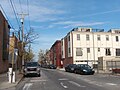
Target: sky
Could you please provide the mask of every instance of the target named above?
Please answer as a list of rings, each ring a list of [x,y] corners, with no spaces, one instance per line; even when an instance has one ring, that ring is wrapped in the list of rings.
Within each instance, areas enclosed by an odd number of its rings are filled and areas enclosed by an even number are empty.
[[[30,29],[31,26],[34,30],[34,32],[38,34],[39,36],[32,45],[33,51],[36,54],[36,56],[40,49],[46,50],[44,49],[50,49],[50,48],[54,43],[57,40],[61,40],[61,38],[65,37],[69,31],[73,30],[72,29],[80,26],[81,27],[90,27],[96,29],[105,29],[105,31],[115,28],[120,28],[120,0],[0,0],[0,6],[3,8],[0,10],[4,10],[5,14],[6,17],[7,15],[7,19],[10,23],[14,29],[13,31],[11,28],[11,32],[16,31],[18,31],[19,27],[20,17],[21,16],[17,14],[23,13],[28,14],[30,15],[26,15],[24,19],[24,27],[25,31],[23,32],[28,32],[26,31]],[[13,8],[11,7],[14,7],[14,11]],[[15,15],[16,12],[16,17]],[[18,19],[15,18],[17,17]]]

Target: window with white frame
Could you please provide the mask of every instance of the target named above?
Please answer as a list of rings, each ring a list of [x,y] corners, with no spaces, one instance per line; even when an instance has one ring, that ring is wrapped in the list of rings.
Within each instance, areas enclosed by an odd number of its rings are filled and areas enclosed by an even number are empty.
[[[70,41],[70,36],[68,36],[68,41]]]
[[[90,40],[89,34],[86,34],[86,39],[87,41]]]
[[[100,41],[101,40],[100,35],[97,35],[97,40]]]
[[[90,48],[87,48],[87,53],[90,53]]]
[[[105,48],[105,52],[106,56],[110,56],[111,54],[110,48]]]
[[[116,49],[116,56],[120,56],[120,49]]]
[[[116,41],[118,42],[119,41],[119,37],[117,35],[116,37]]]
[[[82,56],[83,55],[82,48],[76,48],[76,56]]]
[[[71,53],[71,50],[69,46],[68,51],[68,53]]]
[[[100,48],[98,48],[98,52],[100,52]]]
[[[106,41],[109,41],[109,35],[106,35]]]
[[[77,34],[77,40],[80,40],[80,34]]]

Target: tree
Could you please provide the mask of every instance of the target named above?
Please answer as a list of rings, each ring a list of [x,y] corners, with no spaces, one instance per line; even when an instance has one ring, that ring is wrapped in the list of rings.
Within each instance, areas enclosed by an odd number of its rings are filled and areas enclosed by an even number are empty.
[[[46,53],[50,50],[45,49],[47,50],[43,50],[41,48],[38,54],[38,58],[39,60],[38,61],[42,64],[46,65],[47,63],[47,58]]]
[[[26,62],[28,61],[32,61],[34,57],[33,51],[32,50],[30,45],[28,49],[28,50],[25,51],[25,53],[24,58]]]
[[[33,43],[35,40],[36,39],[38,38],[38,34],[35,33],[33,29],[34,28],[30,28],[29,32],[27,32],[24,36],[24,47],[28,45],[29,44]]]
[[[38,34],[35,33],[33,29],[34,28],[30,28],[29,32],[27,32],[24,36],[24,59],[25,61],[29,61],[33,60],[34,56],[33,52],[31,48],[31,42],[32,44],[35,40],[36,39],[38,38]]]

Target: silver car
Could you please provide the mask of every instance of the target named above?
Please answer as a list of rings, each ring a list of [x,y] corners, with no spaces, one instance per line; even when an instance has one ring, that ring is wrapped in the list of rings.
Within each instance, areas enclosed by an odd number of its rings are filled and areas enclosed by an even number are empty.
[[[27,62],[26,64],[25,62],[24,71],[23,69],[24,75],[24,76],[31,75],[36,75],[40,76],[40,67],[38,63],[39,62]]]

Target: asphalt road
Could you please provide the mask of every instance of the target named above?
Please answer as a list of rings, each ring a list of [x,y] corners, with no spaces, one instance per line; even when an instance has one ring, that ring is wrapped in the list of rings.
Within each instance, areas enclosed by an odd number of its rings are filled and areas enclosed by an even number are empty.
[[[70,73],[63,71],[48,69],[42,69],[41,72],[41,77],[28,77],[24,78],[22,82],[18,85],[17,84],[16,90],[120,90],[120,76],[116,76],[103,74],[87,75],[80,75],[72,73]]]

